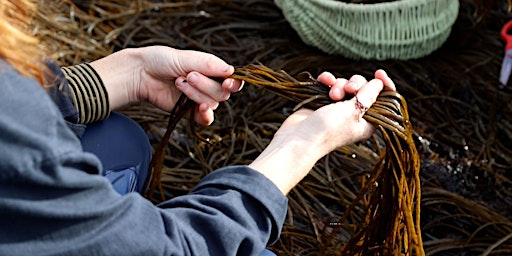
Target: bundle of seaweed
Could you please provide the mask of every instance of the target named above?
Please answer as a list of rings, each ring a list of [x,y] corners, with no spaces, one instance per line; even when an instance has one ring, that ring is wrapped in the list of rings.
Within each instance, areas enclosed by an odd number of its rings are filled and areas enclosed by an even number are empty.
[[[410,255],[413,251],[415,255],[424,255],[420,226],[420,201],[421,193],[419,173],[420,168],[419,157],[413,139],[413,130],[409,118],[405,99],[396,92],[387,91],[380,94],[374,105],[367,110],[363,117],[368,121],[376,125],[382,134],[385,145],[380,158],[375,168],[364,182],[358,195],[341,218],[339,227],[345,226],[346,216],[350,215],[353,208],[363,201],[365,209],[365,215],[360,221],[355,229],[355,233],[343,248],[344,255]],[[281,96],[298,104],[295,109],[304,106],[312,109],[316,109],[333,102],[328,97],[329,87],[319,83],[306,72],[306,79],[294,78],[284,71],[275,71],[263,65],[259,64],[236,68],[231,78],[243,80],[248,83],[268,89]],[[156,188],[160,183],[165,151],[165,146],[168,142],[170,134],[174,129],[179,120],[193,105],[192,101],[182,95],[179,100],[169,119],[167,130],[157,148],[151,165],[149,184],[146,189],[150,198]],[[159,186],[160,196],[164,194],[163,188]],[[333,236],[326,238],[330,241],[335,234],[331,232]]]
[[[363,118],[378,126],[385,143],[385,148],[380,159],[375,168],[363,185],[361,192],[367,208],[365,218],[366,223],[359,227],[355,235],[344,248],[345,255],[424,255],[420,226],[420,200],[421,196],[420,167],[420,162],[413,137],[413,131],[408,115],[407,104],[404,98],[397,93],[383,92],[377,100],[376,105],[370,108]]]
[[[413,138],[413,131],[408,114],[406,101],[398,92],[384,91],[379,96],[374,104],[368,109],[363,118],[377,126],[383,137],[385,147],[375,168],[364,182],[358,196],[350,205],[339,222],[340,226],[345,226],[345,222],[352,210],[362,199],[365,209],[365,215],[355,228],[355,233],[343,248],[344,255],[409,255],[414,252],[414,255],[424,255],[420,226],[420,202],[421,192],[419,172],[420,168],[419,158]],[[231,77],[243,80],[249,83],[271,89],[279,95],[308,108],[316,109],[332,102],[328,96],[329,87],[320,84],[308,74],[308,80],[300,80],[291,76],[284,71],[275,71],[262,65],[249,65],[244,67],[235,69],[235,73]]]
[[[45,0],[39,2],[44,6],[37,32],[57,53],[53,56],[64,66],[97,59],[122,48],[162,44],[178,48],[202,50],[215,54],[235,65],[260,62],[277,70],[282,69],[295,76],[304,69],[314,73],[327,70],[342,78],[358,73],[370,77],[375,69],[382,68],[400,85],[399,92],[408,99],[410,117],[415,126],[415,137],[421,158],[422,202],[422,227],[424,246],[427,255],[472,255],[486,253],[490,255],[506,255],[511,253],[510,225],[512,217],[512,151],[510,87],[499,87],[498,75],[503,55],[503,43],[498,35],[502,25],[511,18],[509,0],[462,0],[458,19],[447,42],[437,51],[422,59],[405,61],[355,61],[322,53],[303,44],[271,0],[245,0],[175,1],[137,0],[99,1]],[[247,86],[242,92],[234,95],[217,109],[215,123],[208,127],[201,127],[196,130],[208,143],[195,136],[185,118],[178,123],[167,144],[160,183],[166,198],[188,193],[203,176],[217,168],[233,164],[248,164],[268,142],[278,126],[295,105],[275,95]],[[321,160],[304,180],[288,196],[290,205],[286,222],[280,240],[271,248],[280,255],[323,255],[346,243],[353,226],[340,228],[333,240],[329,241],[336,222],[359,193],[361,181],[377,164],[379,148],[376,144],[365,143],[345,147]],[[145,128],[155,146],[164,136],[170,114],[143,103],[122,111],[136,120]],[[350,223],[357,223],[365,214],[362,204],[352,209]],[[155,204],[161,199],[154,196]]]

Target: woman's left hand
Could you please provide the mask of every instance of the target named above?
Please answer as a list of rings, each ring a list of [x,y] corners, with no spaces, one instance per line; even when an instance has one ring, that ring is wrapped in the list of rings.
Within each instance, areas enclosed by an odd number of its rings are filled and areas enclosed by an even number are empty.
[[[195,111],[195,121],[204,125],[210,125],[214,119],[213,111],[217,108],[220,102],[229,99],[231,93],[239,91],[244,82],[230,78],[224,79],[234,72],[233,67],[214,55],[198,51],[180,50],[164,46],[151,46],[140,48],[126,49],[112,54],[104,58],[90,63],[102,79],[108,92],[110,104],[112,110],[118,109],[126,105],[142,101],[147,101],[164,110],[171,111],[175,106],[181,92],[197,103]],[[214,77],[223,79],[222,83],[215,81]]]

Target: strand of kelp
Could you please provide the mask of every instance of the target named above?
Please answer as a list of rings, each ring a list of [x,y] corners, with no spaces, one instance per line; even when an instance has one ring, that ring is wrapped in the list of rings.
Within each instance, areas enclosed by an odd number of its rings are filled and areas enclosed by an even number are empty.
[[[165,201],[163,188],[160,181],[162,169],[164,164],[165,156],[167,152],[167,147],[170,136],[172,132],[178,123],[185,114],[195,105],[193,101],[186,97],[183,93],[179,98],[173,109],[170,114],[168,122],[166,131],[163,136],[156,148],[154,152],[150,163],[148,177],[145,182],[143,189],[143,195],[151,201],[157,186],[160,193],[162,201]],[[191,118],[192,121],[192,115]]]
[[[381,133],[386,147],[381,153],[380,159],[371,174],[369,180],[364,183],[358,196],[347,209],[340,222],[345,223],[345,216],[349,216],[351,210],[362,200],[366,210],[364,219],[358,226],[350,239],[343,248],[343,255],[413,255],[424,255],[420,226],[420,202],[421,194],[419,173],[420,169],[420,160],[412,137],[413,131],[409,118],[405,99],[397,91],[383,91],[372,106],[368,110],[363,117],[367,121],[376,125]],[[312,109],[316,109],[332,102],[328,96],[329,87],[322,85],[307,73],[300,74],[307,80],[296,79],[283,71],[275,71],[263,65],[249,65],[235,70],[232,78],[240,79],[252,84],[264,87],[289,100],[299,103],[296,108],[303,106]],[[336,226],[329,239],[333,239],[337,230],[345,225]],[[330,244],[328,240],[324,245]]]

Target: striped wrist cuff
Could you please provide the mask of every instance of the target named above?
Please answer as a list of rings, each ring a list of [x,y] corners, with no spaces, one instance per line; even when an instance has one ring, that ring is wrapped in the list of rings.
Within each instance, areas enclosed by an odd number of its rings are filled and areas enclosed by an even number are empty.
[[[85,124],[89,124],[93,122],[106,119],[109,116],[110,110],[107,91],[101,79],[94,69],[87,63],[83,63],[78,65],[61,68],[65,75],[69,85],[73,103],[79,114],[78,123]]]

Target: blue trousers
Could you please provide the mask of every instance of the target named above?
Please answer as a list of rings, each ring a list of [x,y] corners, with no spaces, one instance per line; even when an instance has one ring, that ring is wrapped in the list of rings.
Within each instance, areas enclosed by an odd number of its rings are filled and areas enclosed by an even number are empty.
[[[113,112],[108,119],[89,125],[83,135],[81,140],[84,151],[93,153],[101,160],[103,167],[103,175],[112,183],[115,190],[123,195],[132,192],[137,192],[141,193],[146,179],[148,175],[149,165],[151,160],[152,152],[151,146],[149,140],[144,131],[136,122],[128,117],[118,113]]]
[[[104,169],[102,174],[110,181],[117,192],[123,195],[132,192],[136,192],[141,193],[147,177],[152,154],[152,149],[145,131],[133,120],[126,116],[118,113],[112,112],[108,119],[89,125],[81,139],[82,144],[84,151],[90,152],[96,155],[102,163]],[[273,252],[265,249],[259,256],[276,256]]]

